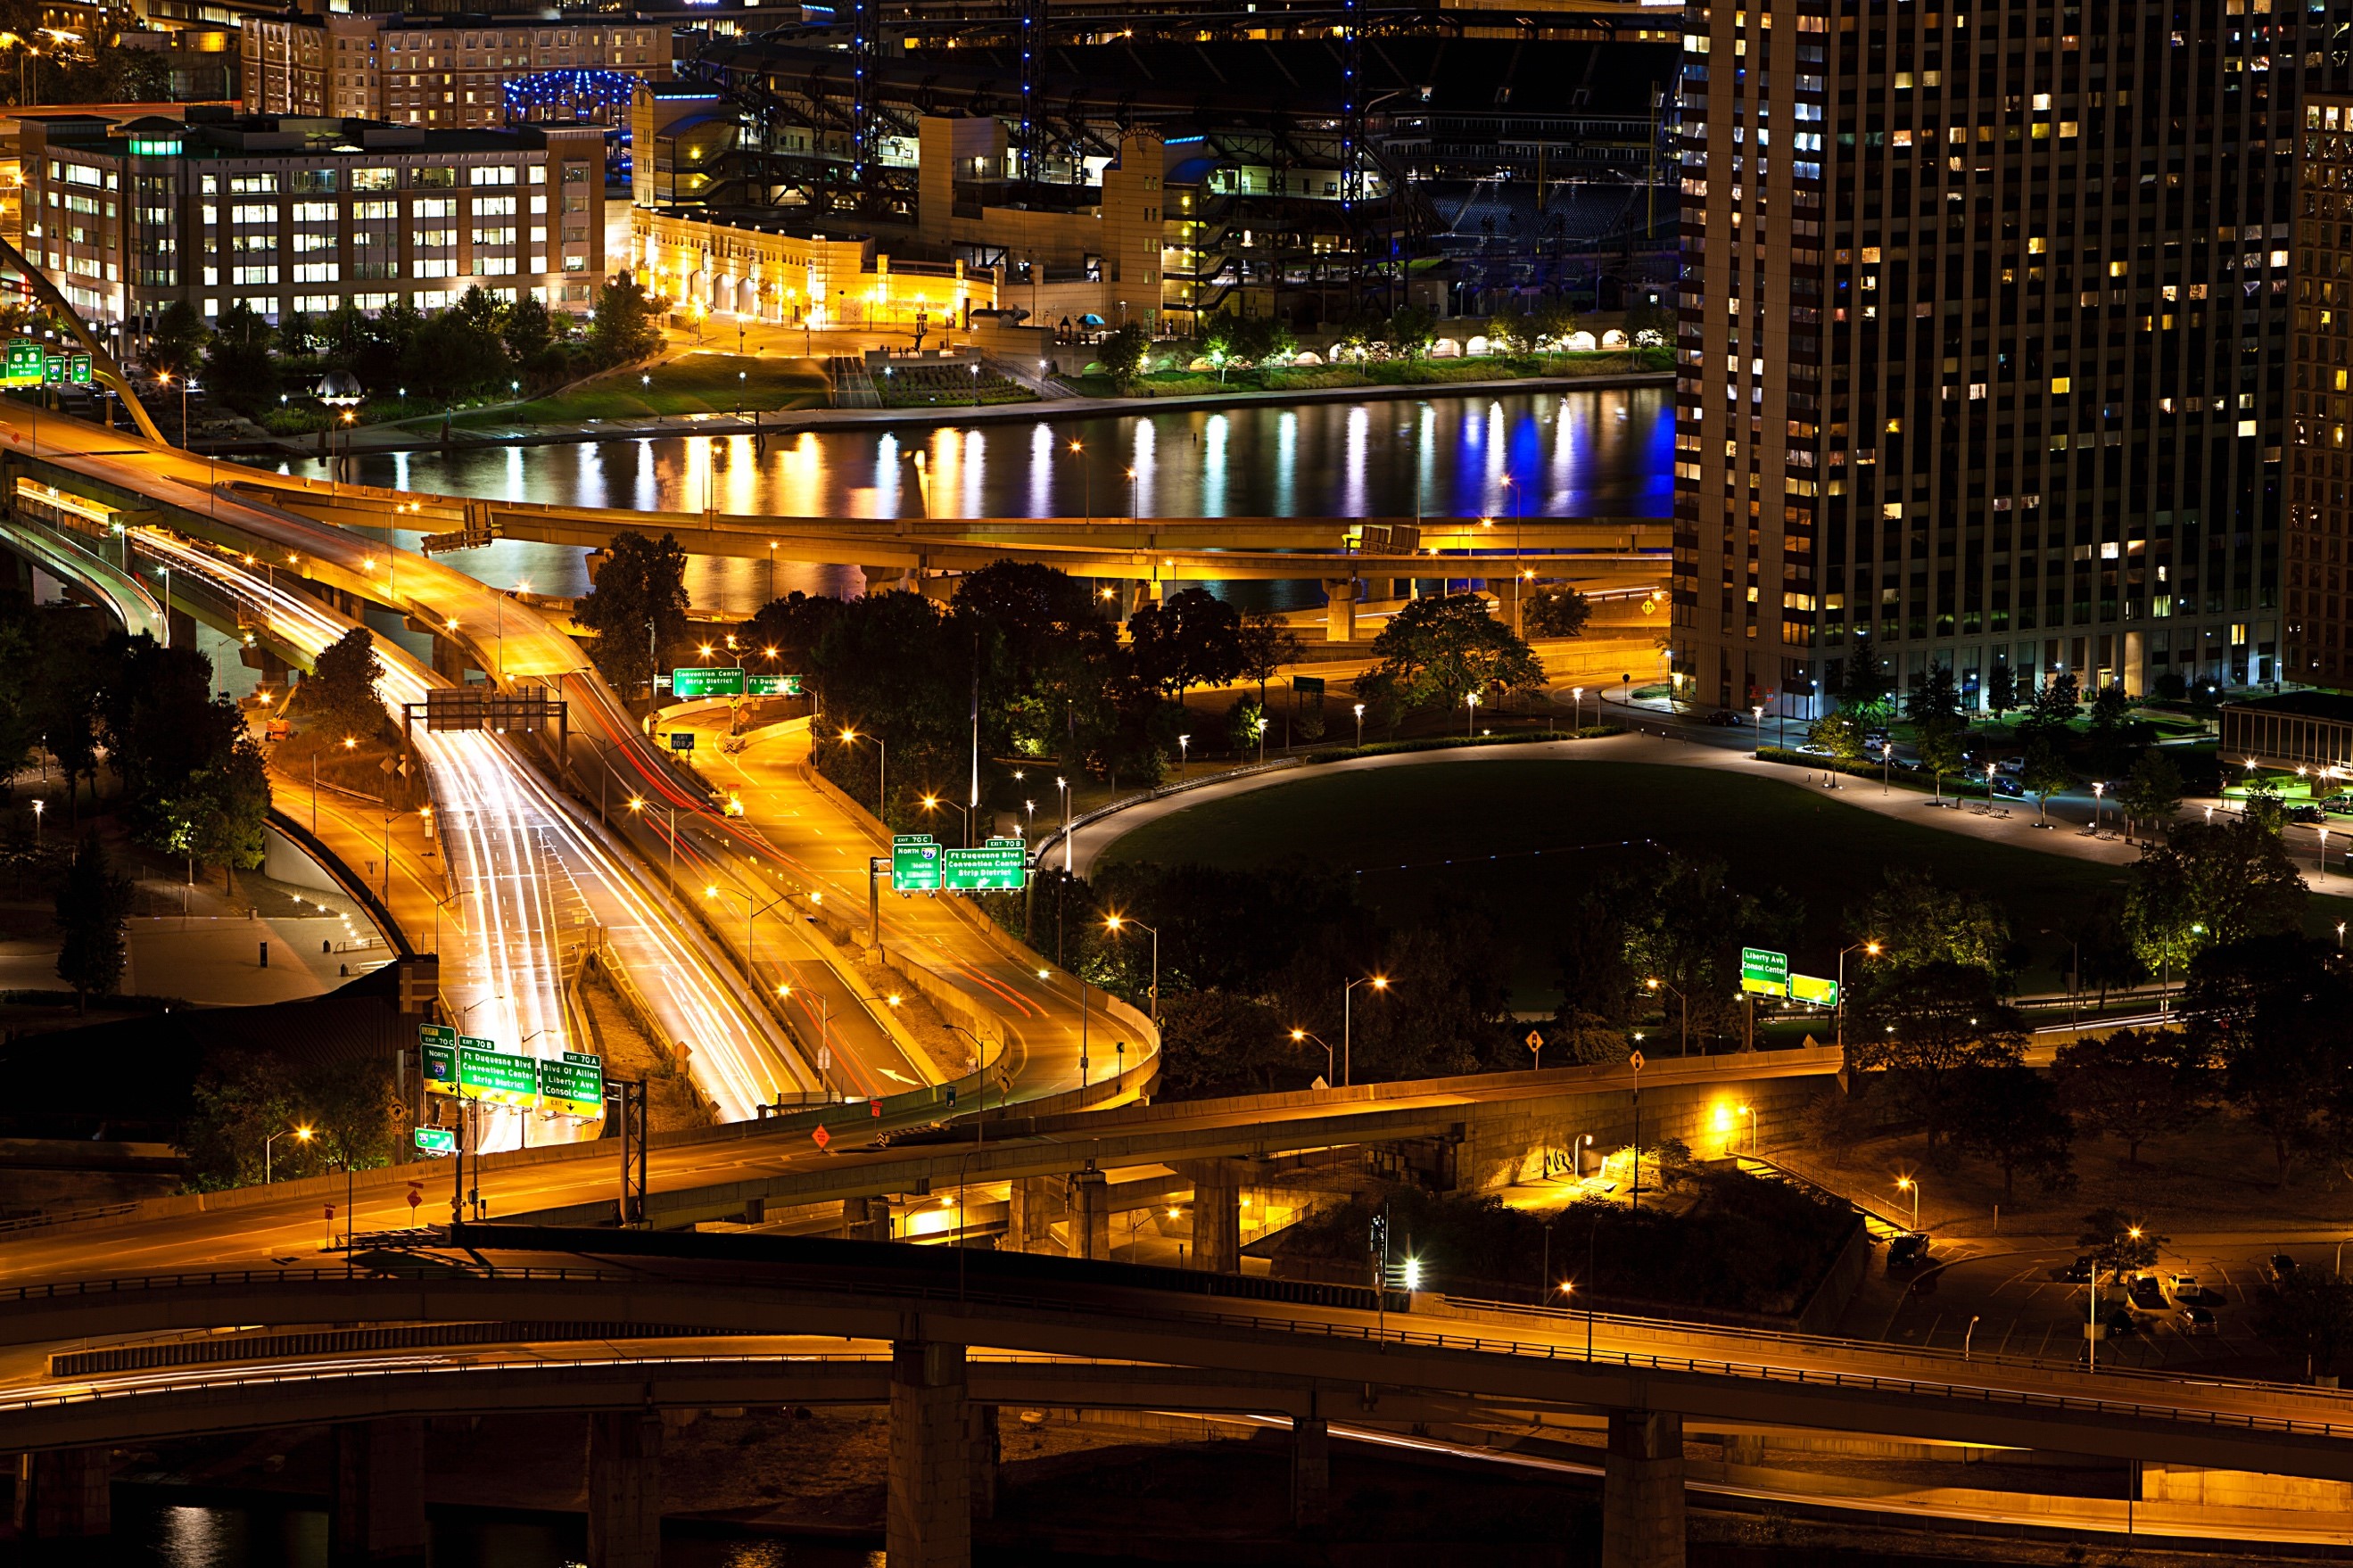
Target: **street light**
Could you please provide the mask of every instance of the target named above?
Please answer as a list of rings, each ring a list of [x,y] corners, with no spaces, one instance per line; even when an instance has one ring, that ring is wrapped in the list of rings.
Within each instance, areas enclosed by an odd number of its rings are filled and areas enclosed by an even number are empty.
[[[820,1089],[829,1099],[832,1091],[829,1078],[831,1060],[829,1042],[830,1000],[821,994],[813,994],[820,1011],[820,1041],[818,1066],[820,1076]],[[788,983],[780,983],[776,990],[779,999],[789,999],[795,988]]]
[[[2094,1255],[2087,1285],[2087,1310],[2086,1365],[2088,1371],[2096,1372],[2098,1278],[2098,1259]],[[2140,1226],[2128,1226],[2125,1234],[2116,1237],[2114,1244],[2116,1255],[2115,1274],[2121,1280],[2121,1242],[2127,1237],[2137,1241],[2143,1235]]]
[[[1676,996],[1680,1004],[1681,1022],[1681,1054],[1688,1056],[1688,1000],[1686,995],[1678,988],[1658,977],[1650,977],[1645,983],[1647,988],[1654,994],[1663,990]]]
[[[1919,1184],[1909,1175],[1899,1176],[1894,1184],[1897,1191],[1910,1193],[1912,1204],[1912,1230],[1916,1233],[1919,1229],[1918,1215],[1919,1194]]]
[[[878,748],[878,771],[877,821],[887,829],[886,789],[887,771],[887,742],[880,733],[863,737],[853,729],[844,728],[839,737],[846,743],[854,743],[862,738],[872,740]]]
[[[677,837],[676,808],[674,805],[666,805],[669,815],[669,883],[670,895],[674,900],[677,896],[676,859],[677,852]],[[632,795],[626,804],[631,813],[641,813],[649,803],[640,796]]]
[[[705,887],[706,900],[716,900],[722,897],[741,898],[746,906],[746,942],[744,966],[747,984],[756,985],[756,955],[754,923],[758,913],[766,911],[783,901],[786,895],[780,894],[764,903],[757,903],[753,894],[712,884]]]
[[[30,803],[36,820],[36,846],[37,850],[40,847],[43,817],[46,806],[46,799],[35,799]],[[2342,924],[2339,927],[2340,949],[2342,944]]]
[[[1324,1082],[1328,1088],[1331,1079],[1335,1076],[1333,1049],[1330,1046],[1310,1031],[1294,1027],[1289,1032],[1291,1039],[1295,1043],[1312,1041],[1325,1049],[1327,1058],[1327,1070]]]
[[[1366,705],[1361,702],[1354,704],[1353,710],[1356,724],[1356,745],[1360,750],[1363,744],[1362,734]]]
[[[1867,956],[1876,956],[1882,952],[1882,945],[1874,940],[1843,948],[1838,955],[1838,993],[1836,1023],[1838,1046],[1843,1049],[1843,1021],[1846,1005],[1846,990],[1843,976],[1843,964],[1846,954],[1855,951],[1863,951]]]
[[[1189,759],[1189,732],[1177,737],[1180,747],[1180,783],[1185,778]]]
[[[1472,737],[1475,720],[1475,710],[1479,703],[1479,696],[1476,689],[1466,693],[1466,740]]]
[[[971,847],[971,815],[968,808],[956,803],[944,801],[936,795],[926,795],[919,797],[919,803],[926,812],[934,812],[944,805],[949,808],[957,810],[964,822],[965,848]]]
[[[1158,932],[1156,928],[1117,913],[1111,913],[1105,917],[1106,929],[1116,935],[1125,925],[1133,924],[1152,935],[1151,984],[1148,995],[1151,1020],[1156,1028],[1157,1022],[1157,951]]]
[[[308,1125],[302,1125],[269,1135],[265,1141],[265,1184],[269,1184],[273,1178],[272,1151],[276,1141],[280,1138],[291,1135],[300,1142],[308,1143],[314,1136],[314,1130]]]
[[[1375,975],[1349,981],[1344,988],[1344,1037],[1342,1058],[1342,1075],[1344,1087],[1352,1083],[1352,993],[1357,986],[1368,984],[1377,991],[1386,991],[1389,983],[1386,975]]]

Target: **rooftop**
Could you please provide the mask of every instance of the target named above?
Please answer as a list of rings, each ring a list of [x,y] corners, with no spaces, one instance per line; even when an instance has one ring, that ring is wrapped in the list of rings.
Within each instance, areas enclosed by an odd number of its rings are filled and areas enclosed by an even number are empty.
[[[426,152],[440,153],[505,153],[544,147],[551,137],[603,139],[604,127],[525,124],[512,130],[467,129],[438,130],[360,119],[236,114],[224,106],[190,105],[184,122],[149,114],[127,121],[84,113],[21,116],[27,124],[38,124],[50,145],[83,147],[118,156],[139,152],[159,156],[158,142],[188,158],[227,157],[274,153],[357,155],[395,152]]]

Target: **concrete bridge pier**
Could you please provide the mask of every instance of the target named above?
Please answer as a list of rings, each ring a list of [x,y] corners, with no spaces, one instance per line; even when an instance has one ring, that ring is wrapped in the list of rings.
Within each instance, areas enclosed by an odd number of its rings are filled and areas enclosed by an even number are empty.
[[[1326,638],[1328,642],[1344,643],[1355,640],[1356,614],[1361,585],[1359,580],[1352,577],[1345,579],[1328,579],[1322,584],[1327,596]]]
[[[1240,1215],[1241,1169],[1232,1161],[1211,1160],[1185,1163],[1178,1171],[1194,1182],[1192,1266],[1201,1270],[1224,1273],[1240,1273]]]
[[[888,1242],[892,1239],[891,1210],[888,1199],[853,1196],[842,1200],[842,1236],[844,1239]]]
[[[346,1564],[424,1564],[429,1553],[429,1530],[426,1512],[424,1473],[425,1429],[422,1418],[409,1417],[338,1424],[334,1429],[337,1473],[332,1539],[334,1561]]]
[[[1000,1407],[995,1405],[967,1404],[966,1449],[969,1465],[969,1487],[972,1518],[985,1521],[994,1519],[999,1464],[1001,1458]]]
[[[1304,1528],[1323,1524],[1328,1517],[1330,1489],[1330,1443],[1327,1422],[1318,1415],[1293,1415],[1293,1502],[1294,1524]]]
[[[971,1559],[972,1464],[968,1452],[965,1348],[958,1344],[903,1340],[893,1343],[889,1421],[890,1464],[886,1513],[886,1556],[891,1568],[969,1568]]]
[[[100,1447],[29,1453],[20,1457],[15,1495],[15,1523],[21,1539],[47,1541],[85,1540],[108,1535],[111,1531],[110,1450]]]
[[[1063,1249],[1054,1240],[1053,1227],[1069,1215],[1067,1177],[1058,1176],[1016,1178],[1009,1183],[1006,1247],[1009,1250],[1033,1254],[1060,1255]]]
[[[918,585],[918,574],[913,567],[867,565],[860,568],[866,579],[866,591],[870,595],[896,591],[914,591]]]
[[[961,574],[944,572],[936,572],[919,576],[920,591],[924,597],[933,599],[944,605],[953,600]]]
[[[1685,1562],[1685,1471],[1681,1415],[1646,1411],[1609,1411],[1604,1487],[1602,1568],[1682,1568]]]
[[[1092,1166],[1070,1175],[1070,1256],[1091,1260],[1108,1260],[1110,1249],[1110,1203],[1106,1175]]]
[[[660,1568],[660,1465],[663,1428],[658,1412],[633,1409],[594,1413],[589,1416],[587,1441],[587,1568]]]

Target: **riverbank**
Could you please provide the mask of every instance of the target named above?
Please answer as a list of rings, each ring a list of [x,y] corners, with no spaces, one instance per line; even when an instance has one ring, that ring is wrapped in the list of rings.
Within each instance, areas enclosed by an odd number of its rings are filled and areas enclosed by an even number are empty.
[[[656,437],[755,436],[784,440],[807,433],[1116,417],[1149,413],[1324,403],[1392,401],[1491,394],[1610,390],[1672,385],[1671,371],[1508,378],[1431,384],[1384,384],[1286,391],[1245,391],[1160,396],[1057,398],[1027,403],[935,408],[791,410],[768,418],[702,414],[504,426],[490,422],[449,436],[388,426],[359,426],[337,437],[338,451],[354,455],[559,445]],[[304,458],[316,456],[314,439],[289,438],[197,446],[223,456],[274,456]],[[498,408],[475,411],[471,418],[495,417]]]

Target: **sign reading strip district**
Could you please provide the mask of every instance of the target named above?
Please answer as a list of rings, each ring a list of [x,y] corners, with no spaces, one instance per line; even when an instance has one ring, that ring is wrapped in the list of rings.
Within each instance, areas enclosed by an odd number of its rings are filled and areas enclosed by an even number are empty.
[[[459,1092],[465,1098],[493,1103],[529,1108],[538,1104],[539,1080],[533,1058],[498,1050],[489,1041],[462,1038],[459,1048]]]

